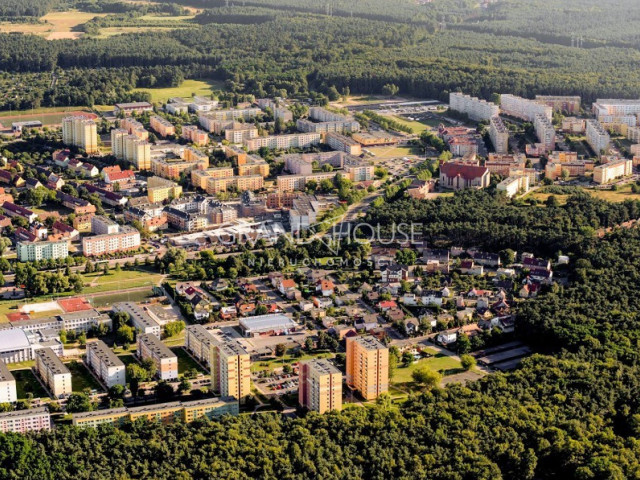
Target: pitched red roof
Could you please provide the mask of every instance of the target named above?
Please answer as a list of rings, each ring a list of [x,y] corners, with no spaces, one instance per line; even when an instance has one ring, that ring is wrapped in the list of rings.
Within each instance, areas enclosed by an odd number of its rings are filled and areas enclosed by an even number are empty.
[[[459,176],[467,180],[470,180],[482,177],[489,170],[485,167],[472,165],[461,164],[453,162],[448,162],[441,166],[441,172],[448,177],[455,177]]]

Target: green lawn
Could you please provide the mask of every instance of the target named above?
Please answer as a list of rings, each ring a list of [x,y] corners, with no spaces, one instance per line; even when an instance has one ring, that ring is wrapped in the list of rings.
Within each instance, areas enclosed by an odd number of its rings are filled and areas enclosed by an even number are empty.
[[[176,97],[189,98],[194,95],[203,96],[207,96],[212,94],[214,90],[224,89],[224,83],[219,81],[208,79],[201,80],[185,80],[179,87],[140,89],[136,89],[135,91],[147,92],[151,94],[151,101],[154,103],[165,103],[169,98]]]
[[[412,372],[418,369],[426,366],[432,370],[440,372],[444,376],[462,372],[462,369],[460,363],[454,359],[441,353],[436,353],[431,357],[419,360],[408,367],[398,366],[391,381],[392,384],[401,385],[413,383]]]
[[[409,146],[381,146],[379,147],[369,147],[366,149],[375,154],[375,159],[380,159],[382,160],[387,159],[400,158],[405,156],[414,155],[418,155],[423,153],[420,148]]]
[[[184,330],[177,335],[175,335],[175,336],[163,339],[163,343],[167,344],[166,345],[171,347],[184,346],[185,342],[186,332],[186,330]]]
[[[32,393],[34,398],[43,398],[48,397],[46,392],[34,374],[29,368],[25,370],[20,370],[12,371],[13,376],[15,377],[17,394],[18,399],[25,399],[28,393]]]
[[[103,390],[101,386],[84,364],[78,361],[79,362],[73,362],[66,364],[67,368],[71,371],[72,377],[72,388],[73,392],[81,392],[87,388],[101,391]]]
[[[195,369],[199,372],[207,374],[208,372],[204,369],[187,354],[181,347],[175,347],[171,349],[175,354],[178,358],[178,370],[180,375],[191,369]]]
[[[388,117],[408,127],[413,129],[413,134],[419,134],[426,130],[431,130],[430,125],[424,122],[418,121],[411,121],[404,117],[396,115],[388,116]]]

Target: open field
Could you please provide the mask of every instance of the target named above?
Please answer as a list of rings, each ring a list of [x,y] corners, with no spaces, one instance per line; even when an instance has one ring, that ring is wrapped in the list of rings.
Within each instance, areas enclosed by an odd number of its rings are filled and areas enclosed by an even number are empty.
[[[385,115],[385,116],[406,126],[412,129],[414,134],[419,134],[426,130],[430,130],[431,126],[433,126],[425,122],[417,121],[412,121],[405,118],[401,116],[395,115]],[[438,122],[432,121],[433,124]]]
[[[207,96],[212,94],[214,90],[224,89],[223,82],[210,79],[203,79],[199,80],[185,80],[179,87],[143,89],[136,89],[135,91],[147,92],[151,94],[151,101],[154,103],[164,103],[170,98],[176,97],[189,98],[194,95],[203,96]]]
[[[195,19],[195,15],[179,16],[167,16],[148,14],[139,18],[142,20],[148,21],[171,22],[182,22]]]
[[[432,370],[439,372],[444,376],[458,373],[462,371],[460,363],[454,359],[442,353],[434,353],[432,357],[422,359],[407,367],[399,367],[397,368],[391,381],[392,384],[401,385],[413,383],[412,374],[415,370],[423,367],[427,367]]]
[[[12,23],[4,22],[0,23],[0,32],[5,33],[13,32],[18,33],[33,34],[45,37],[49,40],[66,39],[75,39],[85,34],[83,32],[77,31],[77,27],[96,17],[106,16],[108,14],[93,13],[83,12],[75,10],[62,12],[52,12],[40,18],[40,23]]]
[[[21,370],[11,371],[16,381],[17,399],[23,399],[27,398],[27,394],[31,393],[34,398],[44,398],[48,397],[46,392],[34,374],[30,369]]]
[[[402,157],[412,155],[417,155],[421,153],[420,148],[409,146],[380,146],[378,147],[367,147],[366,149],[376,155],[375,156],[374,159],[389,159]]]
[[[160,5],[160,3],[155,1],[149,0],[121,0],[123,1],[123,3],[143,5]],[[202,9],[194,7],[181,5],[181,9],[182,8],[188,11],[193,14],[196,14],[202,12]]]
[[[611,190],[607,190],[585,189],[585,191],[594,197],[611,202],[615,203],[620,202],[631,199],[632,200],[640,200],[640,194],[636,194],[631,192],[631,184],[617,188],[619,189],[615,191]]]

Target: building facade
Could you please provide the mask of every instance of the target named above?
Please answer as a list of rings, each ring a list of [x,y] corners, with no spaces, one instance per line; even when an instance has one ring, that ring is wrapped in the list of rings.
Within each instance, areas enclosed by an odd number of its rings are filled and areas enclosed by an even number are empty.
[[[342,373],[326,359],[316,359],[299,363],[299,402],[301,406],[322,414],[329,411],[342,409]]]
[[[71,373],[54,352],[49,348],[42,348],[35,351],[35,367],[36,371],[54,397],[61,398],[68,396],[72,393],[72,386]]]
[[[365,400],[374,400],[381,394],[388,391],[389,385],[389,378],[388,374],[389,362],[388,358],[389,350],[373,336],[346,337],[346,383],[359,392]]]
[[[157,377],[161,380],[174,380],[178,378],[178,362],[177,357],[156,335],[150,334],[142,334],[138,335],[137,348],[137,354],[140,359],[151,359],[155,364],[157,368]]]
[[[108,388],[110,388],[115,385],[120,385],[125,386],[126,382],[125,365],[105,343],[101,339],[87,344],[86,363],[95,373]]]

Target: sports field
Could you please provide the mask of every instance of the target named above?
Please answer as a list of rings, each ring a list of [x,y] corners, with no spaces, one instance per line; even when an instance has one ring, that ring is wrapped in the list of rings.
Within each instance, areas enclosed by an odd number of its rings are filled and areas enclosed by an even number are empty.
[[[176,97],[189,98],[194,95],[203,96],[207,96],[212,94],[214,90],[219,90],[224,89],[224,83],[216,80],[208,79],[192,80],[185,80],[179,87],[140,89],[135,89],[135,91],[148,92],[151,96],[152,103],[164,103],[170,98]]]
[[[63,118],[74,113],[89,113],[88,107],[54,107],[20,111],[4,111],[0,112],[0,123],[6,127],[10,127],[12,123],[26,121],[40,121],[44,126],[61,124]]]

